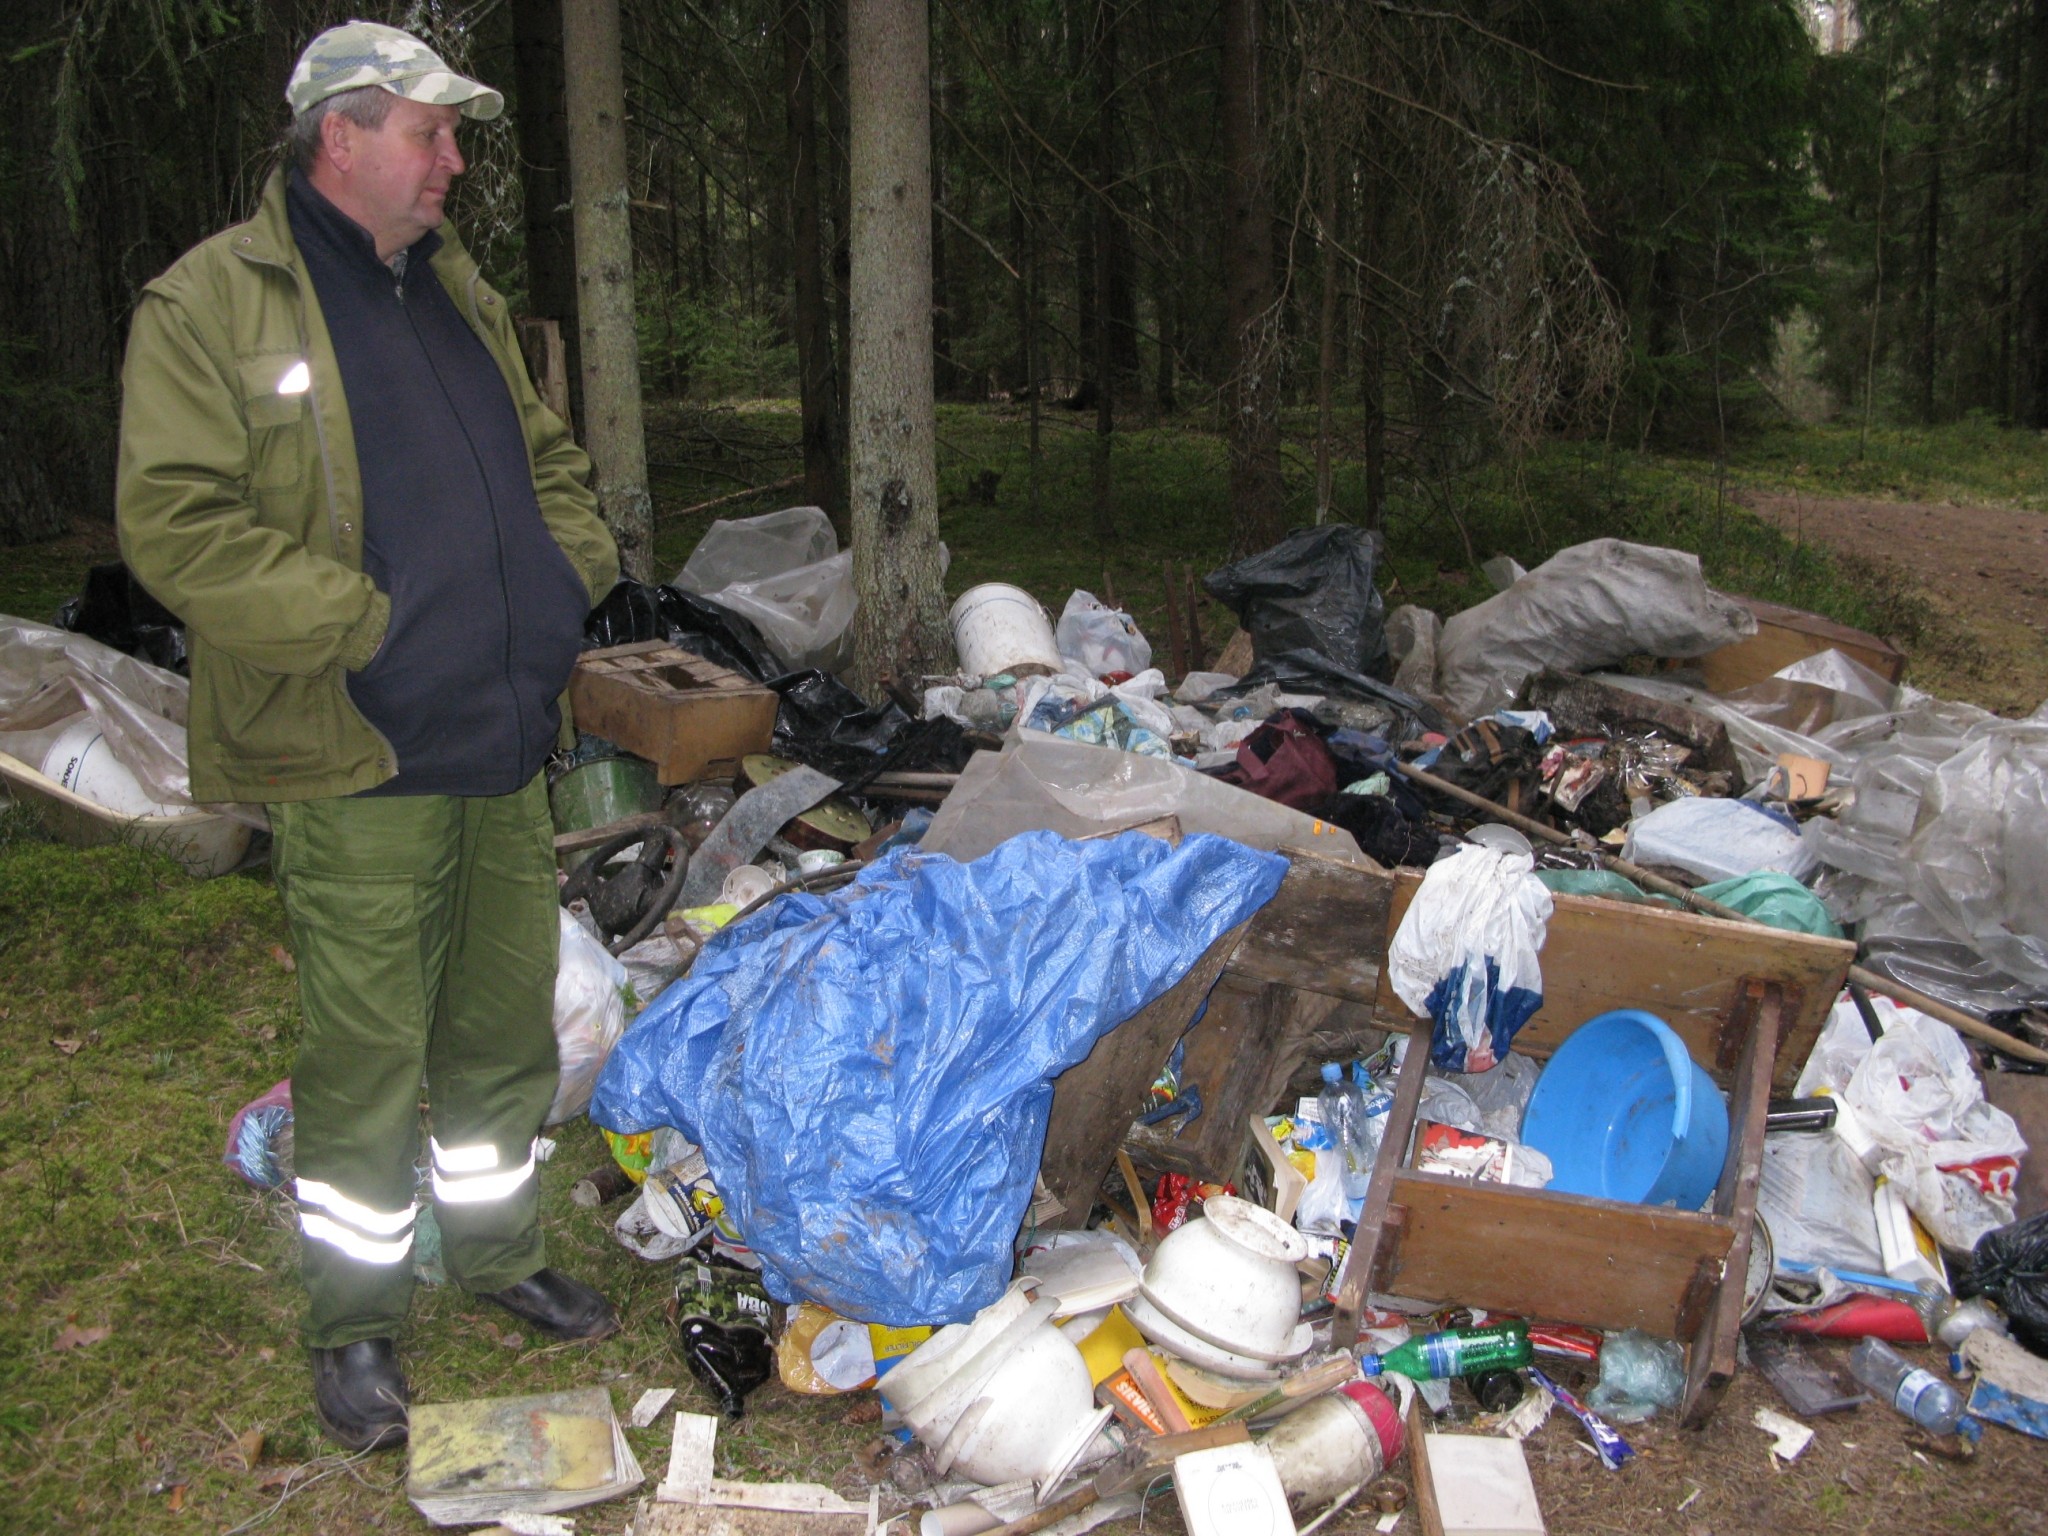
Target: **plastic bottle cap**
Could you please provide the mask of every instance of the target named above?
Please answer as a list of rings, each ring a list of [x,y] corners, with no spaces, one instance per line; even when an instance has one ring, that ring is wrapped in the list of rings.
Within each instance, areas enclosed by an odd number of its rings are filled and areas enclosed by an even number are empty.
[[[1339,1064],[1333,1062],[1324,1064],[1321,1069],[1322,1080],[1326,1083],[1334,1084],[1341,1081],[1341,1070]]]

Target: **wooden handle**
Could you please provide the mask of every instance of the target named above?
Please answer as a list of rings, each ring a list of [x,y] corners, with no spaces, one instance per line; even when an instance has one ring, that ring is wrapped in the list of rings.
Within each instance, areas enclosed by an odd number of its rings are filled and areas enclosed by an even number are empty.
[[[992,1531],[987,1536],[1027,1536],[1059,1522],[1093,1505],[1101,1497],[1094,1485],[1085,1485],[1063,1498]]]

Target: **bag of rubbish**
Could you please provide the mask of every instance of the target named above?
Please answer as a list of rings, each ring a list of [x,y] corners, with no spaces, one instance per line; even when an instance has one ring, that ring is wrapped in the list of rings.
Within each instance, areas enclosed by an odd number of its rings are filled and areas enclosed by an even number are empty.
[[[1430,866],[1388,949],[1388,975],[1396,993],[1415,1014],[1428,1014],[1434,1021],[1430,1061],[1446,1072],[1482,1072],[1507,1056],[1514,1035],[1543,1002],[1539,957],[1553,905],[1550,893],[1534,875],[1531,855],[1466,844]]]
[[[1813,869],[1816,858],[1795,827],[1753,801],[1693,796],[1667,802],[1629,823],[1623,856],[1636,863],[1673,865],[1708,880],[1723,881],[1765,871],[1800,877]]]
[[[741,616],[671,586],[654,586],[622,578],[586,618],[584,629],[585,648],[600,648],[664,639],[723,667],[761,682],[785,671],[755,627]]]
[[[1310,651],[1347,670],[1384,680],[1389,674],[1384,602],[1373,581],[1378,542],[1372,533],[1349,524],[1335,523],[1294,530],[1276,545],[1209,574],[1203,584],[1209,594],[1233,609],[1251,636],[1254,655],[1260,661],[1294,651]]]
[[[1445,621],[1438,650],[1438,692],[1468,719],[1509,704],[1526,678],[1546,668],[1578,673],[1614,664],[1638,652],[1663,657],[1695,657],[1756,633],[1756,619],[1744,603],[1708,589],[1695,554],[1604,538],[1568,548],[1493,597]]]
[[[914,724],[908,714],[891,699],[872,707],[848,685],[820,670],[808,670],[775,679],[771,684],[780,697],[773,738],[775,751],[843,779],[855,776],[889,748],[896,738]]]
[[[596,1123],[623,1133],[670,1124],[702,1147],[721,1198],[778,1300],[816,1299],[846,1317],[898,1326],[965,1320],[1004,1291],[1012,1269],[1012,1244],[1036,1183],[1056,1076],[1085,1057],[1099,1038],[1176,983],[1216,939],[1260,908],[1279,886],[1286,860],[1213,836],[1188,836],[1177,849],[1141,833],[1077,843],[1043,832],[1014,837],[972,864],[906,847],[865,868],[853,885],[826,895],[798,891],[721,931],[612,1052],[592,1103]]]
[[[1835,1134],[1773,1133],[1765,1138],[1758,1203],[1778,1260],[1826,1267],[1834,1271],[1885,1272],[1874,1208],[1875,1179],[1850,1146]]]
[[[1958,1296],[1983,1295],[1998,1303],[2010,1320],[2013,1337],[2037,1355],[2048,1355],[2048,1213],[2041,1213],[1984,1234],[1974,1247],[1972,1265],[1959,1283]]]
[[[1600,1351],[1600,1378],[1587,1399],[1589,1408],[1616,1423],[1636,1423],[1677,1404],[1684,1392],[1686,1377],[1684,1348],[1676,1340],[1660,1339],[1632,1327],[1606,1336]]]
[[[1312,651],[1298,650],[1264,656],[1237,683],[1215,691],[1210,702],[1243,697],[1265,689],[1305,696],[1344,700],[1373,708],[1378,718],[1368,721],[1355,718],[1343,722],[1351,728],[1368,730],[1396,742],[1409,740],[1425,731],[1446,731],[1451,728],[1434,706],[1399,689],[1331,661]]]
[[[184,625],[137,582],[123,561],[91,566],[80,594],[59,606],[57,625],[182,676],[190,673]]]
[[[1386,632],[1390,661],[1394,668],[1392,682],[1395,687],[1414,696],[1435,692],[1442,621],[1433,611],[1405,604],[1394,609],[1386,620]]]
[[[828,516],[817,507],[792,507],[750,518],[713,521],[672,584],[750,621],[764,637],[784,672],[815,668],[837,673],[851,662],[851,623],[856,603],[851,570],[851,551],[841,553]]]
[[[553,1125],[584,1112],[606,1057],[624,1034],[626,970],[566,909],[559,909],[558,968],[554,996],[554,1025],[560,1061],[558,1087],[545,1122]]]
[[[1152,666],[1152,649],[1129,613],[1105,605],[1089,592],[1077,589],[1071,594],[1056,628],[1055,640],[1060,656],[1093,679],[1120,672],[1136,675]]]
[[[1984,1234],[2014,1220],[2018,1161],[2028,1150],[2011,1115],[1987,1102],[1968,1050],[1952,1027],[1912,1010],[1901,1010],[1857,1067],[1842,1095],[1865,1129],[1884,1149],[1877,1171],[1886,1176],[1937,1241],[1959,1251],[1969,1251]]]
[[[286,1078],[238,1110],[229,1124],[223,1162],[251,1185],[262,1190],[277,1189],[292,1181],[294,1160],[294,1120],[290,1081]]]

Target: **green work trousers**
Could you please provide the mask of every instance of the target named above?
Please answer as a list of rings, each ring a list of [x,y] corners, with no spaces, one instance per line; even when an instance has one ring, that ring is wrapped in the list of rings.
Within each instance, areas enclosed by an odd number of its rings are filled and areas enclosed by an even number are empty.
[[[468,1290],[486,1292],[516,1284],[543,1266],[533,1146],[557,1084],[558,1056],[552,1021],[558,937],[552,832],[543,779],[538,776],[523,789],[498,797],[398,796],[333,798],[269,805],[274,866],[294,940],[303,1026],[292,1080],[303,1277],[310,1299],[305,1342],[327,1348],[399,1332],[414,1287],[410,1251],[418,1198],[431,1191],[447,1272]],[[417,1176],[423,1077],[431,1124],[428,1189]]]

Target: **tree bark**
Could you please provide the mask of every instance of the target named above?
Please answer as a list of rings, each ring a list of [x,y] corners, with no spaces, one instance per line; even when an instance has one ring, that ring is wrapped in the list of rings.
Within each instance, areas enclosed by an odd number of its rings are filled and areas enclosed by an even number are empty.
[[[849,531],[839,493],[841,435],[818,200],[817,175],[818,140],[812,79],[813,31],[809,0],[786,0],[782,20],[785,96],[791,166],[791,229],[794,302],[793,327],[798,352],[805,496],[811,503],[827,510],[843,540]]]
[[[1111,471],[1116,383],[1116,348],[1113,331],[1116,241],[1116,214],[1111,190],[1115,182],[1116,0],[1097,0],[1094,15],[1097,107],[1095,172],[1098,184],[1094,199],[1094,315],[1092,371],[1096,417],[1091,470],[1095,533],[1099,553],[1106,559],[1115,535],[1114,498]]]
[[[2020,280],[2015,414],[2019,425],[2036,430],[2048,428],[2048,241],[2037,237],[2023,240],[2024,264]],[[2048,76],[2048,0],[2033,0],[2028,17],[2028,126],[2024,136],[2027,156],[2022,179],[2022,228],[2028,228],[2048,202]]]
[[[647,474],[635,317],[618,0],[577,0],[563,6],[563,40],[577,266],[585,445],[592,458],[601,513],[616,538],[624,571],[638,579],[652,579],[652,511]]]
[[[518,102],[515,124],[519,152],[529,313],[558,323],[567,354],[570,420],[582,420],[576,267],[573,222],[569,214],[570,192],[562,34],[562,7],[558,0],[515,0],[512,9],[515,80]]]
[[[1285,532],[1278,410],[1278,330],[1273,279],[1270,187],[1261,136],[1259,0],[1222,0],[1221,128],[1226,166],[1224,265],[1228,321],[1227,360],[1230,372],[1224,392],[1234,550],[1241,555],[1267,548]]]
[[[858,603],[854,625],[856,687],[872,698],[888,682],[949,670],[953,663],[943,592],[937,510],[935,408],[932,370],[929,31],[928,0],[850,0],[848,20],[852,309],[850,466],[854,577]]]
[[[1334,425],[1333,396],[1336,368],[1339,269],[1335,233],[1337,205],[1337,161],[1334,133],[1326,126],[1320,153],[1319,233],[1320,237],[1320,300],[1317,390],[1316,489],[1315,522],[1320,525],[1333,517],[1333,473],[1332,464]]]

